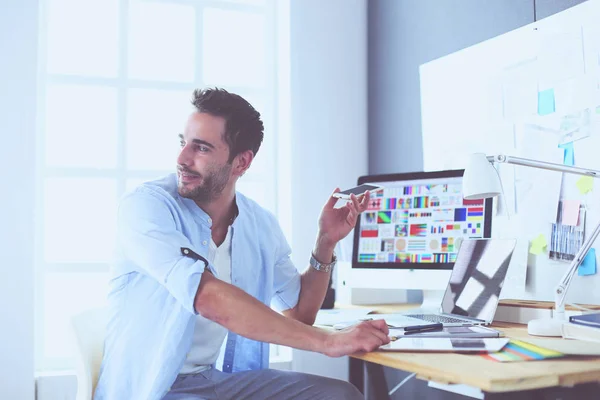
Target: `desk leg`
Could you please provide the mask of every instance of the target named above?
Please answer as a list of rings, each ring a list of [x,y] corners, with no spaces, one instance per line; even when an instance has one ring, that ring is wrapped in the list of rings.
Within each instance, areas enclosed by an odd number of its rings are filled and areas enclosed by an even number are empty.
[[[349,382],[355,386],[363,395],[364,393],[364,361],[353,357],[349,357]]]
[[[378,400],[390,400],[388,389],[387,381],[385,377],[384,370],[382,365],[368,362],[366,364],[368,379],[367,389],[369,394],[372,393],[374,394],[374,398]]]
[[[349,357],[349,382],[355,386],[362,394],[365,394],[365,381],[364,370],[366,365],[368,381],[366,398],[369,398],[369,394],[373,394],[375,399],[380,400],[389,400],[388,388],[382,365],[366,362],[360,359]]]

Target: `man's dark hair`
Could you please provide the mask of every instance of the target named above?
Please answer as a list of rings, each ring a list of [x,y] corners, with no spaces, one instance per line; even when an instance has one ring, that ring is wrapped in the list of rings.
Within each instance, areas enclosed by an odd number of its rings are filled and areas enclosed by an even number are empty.
[[[262,142],[263,138],[264,125],[260,118],[260,114],[250,103],[240,96],[220,88],[201,89],[194,90],[192,103],[196,108],[198,112],[205,113],[225,118],[225,127],[224,140],[229,145],[230,154],[228,162],[232,162],[237,155],[247,150],[251,150],[256,155]]]

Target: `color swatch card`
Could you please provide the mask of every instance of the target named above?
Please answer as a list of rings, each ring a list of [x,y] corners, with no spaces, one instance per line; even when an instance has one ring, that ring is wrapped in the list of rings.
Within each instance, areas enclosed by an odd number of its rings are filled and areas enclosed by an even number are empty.
[[[482,356],[493,361],[506,362],[529,361],[536,360],[542,360],[552,358],[558,358],[566,356],[563,353],[518,340],[511,339],[509,343],[498,352],[484,355]]]

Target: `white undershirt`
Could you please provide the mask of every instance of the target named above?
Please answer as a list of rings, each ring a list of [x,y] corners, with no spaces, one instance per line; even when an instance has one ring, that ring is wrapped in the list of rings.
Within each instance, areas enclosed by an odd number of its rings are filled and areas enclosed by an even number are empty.
[[[191,348],[187,355],[186,359],[180,373],[184,374],[195,373],[208,369],[217,359],[222,345],[226,336],[227,332],[226,328],[210,320],[198,315],[196,319]],[[231,284],[231,227],[229,227],[224,241],[218,248],[211,238],[209,247],[208,260],[216,269],[217,278]]]

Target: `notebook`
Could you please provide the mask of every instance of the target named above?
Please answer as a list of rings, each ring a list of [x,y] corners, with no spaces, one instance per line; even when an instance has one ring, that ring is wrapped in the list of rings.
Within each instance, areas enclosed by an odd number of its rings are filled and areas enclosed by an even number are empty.
[[[593,312],[593,313],[571,316],[568,318],[571,323],[582,325],[593,327],[600,328],[600,312]]]
[[[419,310],[400,313],[393,318],[396,327],[417,325],[424,322],[441,322],[444,327],[478,325],[486,325],[491,323],[498,305],[499,297],[516,243],[516,239],[465,239],[461,244],[454,267],[441,304],[438,310],[430,313],[424,313]]]
[[[478,338],[493,338],[501,336],[501,332],[497,330],[481,326],[462,326],[458,327],[445,327],[441,330],[412,333],[407,334],[403,329],[393,328],[389,328],[389,336],[398,338],[403,337],[444,338],[465,338],[469,337]]]
[[[575,339],[588,342],[600,342],[600,329],[592,326],[570,323],[564,322],[561,327],[562,333],[563,338],[568,339]]]
[[[472,338],[427,338],[429,339],[404,337],[385,345],[381,346],[378,350],[389,351],[406,351],[413,352],[417,351],[432,352],[496,352],[502,349],[510,340],[506,338],[486,338],[482,339]]]

